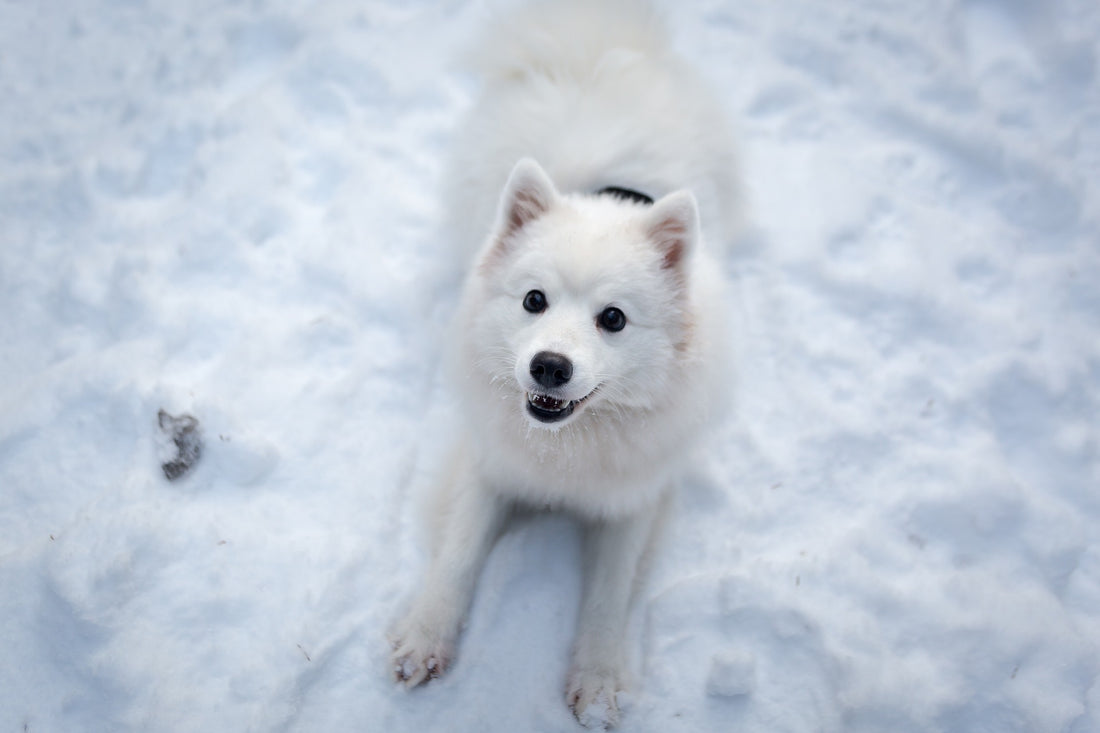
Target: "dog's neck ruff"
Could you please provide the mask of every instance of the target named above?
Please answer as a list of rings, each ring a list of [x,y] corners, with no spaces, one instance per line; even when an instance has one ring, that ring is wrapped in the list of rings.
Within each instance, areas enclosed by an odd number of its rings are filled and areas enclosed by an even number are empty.
[[[608,186],[600,189],[594,193],[598,196],[605,195],[610,195],[623,200],[627,200],[646,205],[650,205],[654,204],[654,199],[650,196],[642,192],[632,189],[615,186]]]

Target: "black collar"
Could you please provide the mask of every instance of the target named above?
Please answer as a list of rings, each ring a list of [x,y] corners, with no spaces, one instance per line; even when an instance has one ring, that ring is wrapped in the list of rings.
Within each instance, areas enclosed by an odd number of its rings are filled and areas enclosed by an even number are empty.
[[[610,195],[623,200],[627,200],[646,205],[653,205],[654,199],[648,195],[639,191],[627,188],[615,186],[608,186],[595,191],[595,195]]]

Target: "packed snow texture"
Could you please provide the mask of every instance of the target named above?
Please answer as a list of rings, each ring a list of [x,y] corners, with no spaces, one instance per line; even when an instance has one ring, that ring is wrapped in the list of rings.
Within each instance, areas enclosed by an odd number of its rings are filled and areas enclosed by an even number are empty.
[[[529,516],[503,537],[487,565],[455,663],[445,677],[409,694],[391,680],[385,634],[425,562],[416,496],[446,436],[435,426],[441,391],[435,368],[460,276],[439,226],[439,179],[450,133],[474,90],[451,63],[464,38],[490,14],[482,4],[384,0],[2,3],[0,17],[0,731],[575,731],[563,688],[579,589],[578,530],[562,516]],[[622,731],[1100,731],[1100,75],[1100,6],[1092,0],[691,1],[666,4],[677,47],[706,74],[732,115],[748,200],[748,227],[727,263],[736,344],[737,413],[700,453],[641,594],[631,636],[635,684],[622,699]],[[163,472],[159,410],[198,420],[203,451],[188,473],[169,483]]]

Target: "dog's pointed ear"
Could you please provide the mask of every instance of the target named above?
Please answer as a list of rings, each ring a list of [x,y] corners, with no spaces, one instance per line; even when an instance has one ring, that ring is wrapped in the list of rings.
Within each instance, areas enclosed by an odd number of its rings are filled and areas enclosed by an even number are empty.
[[[530,158],[523,158],[514,167],[505,186],[501,197],[498,238],[504,240],[551,209],[558,197],[557,190],[549,177],[537,162]]]
[[[662,256],[662,267],[666,269],[679,269],[687,254],[695,247],[699,234],[699,218],[697,202],[693,194],[686,190],[680,190],[667,195],[656,201],[648,213],[647,234]]]

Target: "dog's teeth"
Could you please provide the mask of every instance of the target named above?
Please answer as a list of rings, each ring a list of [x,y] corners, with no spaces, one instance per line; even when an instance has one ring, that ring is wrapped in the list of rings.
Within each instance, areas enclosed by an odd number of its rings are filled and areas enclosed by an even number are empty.
[[[530,402],[541,409],[552,411],[559,411],[565,409],[567,402],[547,395],[535,394],[529,394],[528,398]]]

